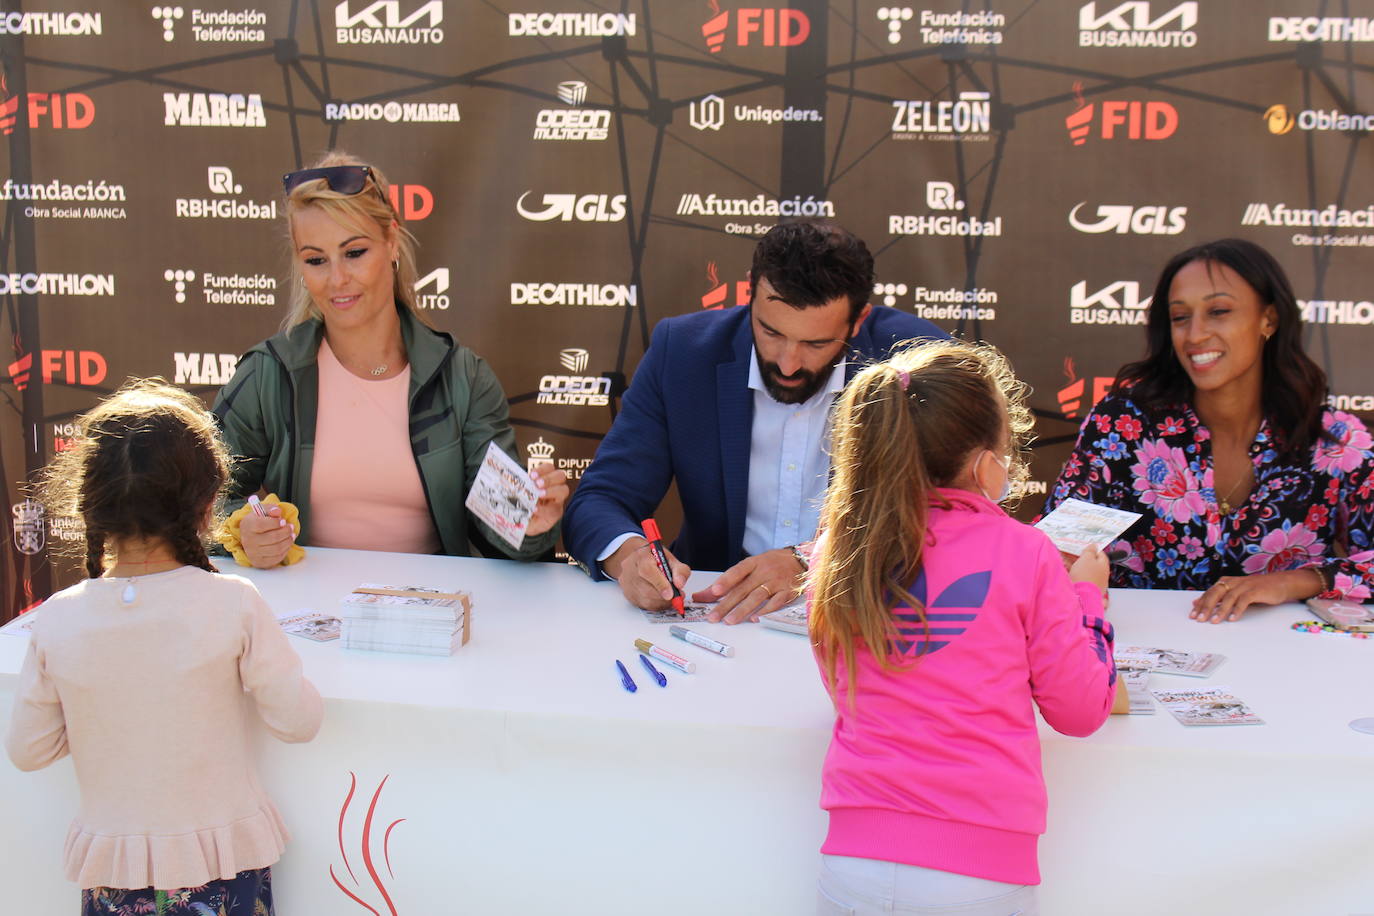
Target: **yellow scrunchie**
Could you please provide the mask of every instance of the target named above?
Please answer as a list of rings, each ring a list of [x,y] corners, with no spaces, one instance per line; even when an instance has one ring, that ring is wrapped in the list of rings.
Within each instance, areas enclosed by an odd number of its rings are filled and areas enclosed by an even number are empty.
[[[217,538],[220,544],[232,554],[238,565],[249,567],[253,566],[242,545],[240,537],[240,526],[242,519],[253,511],[252,506],[246,503],[229,516],[222,525]],[[279,500],[276,494],[270,494],[260,500],[263,505],[278,505],[281,509],[283,519],[298,530],[299,509],[293,504]],[[280,565],[292,565],[305,557],[305,548],[293,543],[287,552]]]

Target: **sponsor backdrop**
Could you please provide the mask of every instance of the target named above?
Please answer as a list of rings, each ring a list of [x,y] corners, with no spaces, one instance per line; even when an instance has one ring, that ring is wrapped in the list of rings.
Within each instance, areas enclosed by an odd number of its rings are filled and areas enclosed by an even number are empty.
[[[4,228],[0,233],[0,481],[4,482],[3,619],[35,603],[75,575],[48,553],[80,532],[52,524],[21,487],[71,437],[73,417],[130,375],[163,375],[211,400],[244,349],[277,329],[286,299],[279,175],[338,145],[381,165],[395,182],[394,204],[421,241],[419,297],[429,319],[488,358],[506,387],[524,456],[553,462],[576,479],[592,457],[658,319],[747,301],[745,275],[756,236],[788,216],[831,216],[866,238],[878,261],[876,301],[1004,347],[1033,389],[1040,425],[1028,513],[1054,478],[1082,415],[1143,343],[1141,325],[1155,273],[1169,254],[1200,240],[1237,234],[1267,245],[1291,271],[1308,325],[1308,347],[1330,373],[1334,402],[1355,412],[1374,408],[1374,308],[1374,180],[1371,163],[1374,20],[1364,5],[1318,0],[951,1],[892,6],[857,0],[750,7],[726,0],[616,3],[611,0],[348,0],[341,2],[66,0],[0,0]]]

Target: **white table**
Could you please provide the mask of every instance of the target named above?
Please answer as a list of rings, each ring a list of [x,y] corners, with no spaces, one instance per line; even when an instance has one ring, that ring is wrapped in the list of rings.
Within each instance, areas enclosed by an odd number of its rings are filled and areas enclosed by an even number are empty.
[[[362,835],[370,806],[371,864],[397,913],[490,914],[665,913],[787,914],[812,912],[817,851],[826,825],[816,799],[831,715],[805,639],[755,626],[692,625],[737,648],[736,658],[722,658],[673,639],[624,603],[613,583],[594,584],[571,567],[315,549],[301,566],[268,572],[246,571],[276,609],[331,608],[353,585],[368,581],[454,586],[472,591],[475,604],[472,642],[451,658],[372,654],[293,639],[327,704],[325,726],[313,744],[293,746],[261,739],[261,772],[295,836],[274,876],[281,916],[367,913],[336,887],[330,873],[381,915],[392,912],[364,862]],[[1221,652],[1230,658],[1208,682],[1232,685],[1267,722],[1261,727],[1185,729],[1168,715],[1114,717],[1090,739],[1067,739],[1043,729],[1051,824],[1041,847],[1044,914],[1374,914],[1374,802],[1365,790],[1374,767],[1374,737],[1349,730],[1349,720],[1374,714],[1374,642],[1293,633],[1287,625],[1304,616],[1300,606],[1264,609],[1235,624],[1208,626],[1185,618],[1186,593],[1115,592],[1111,614],[1122,642]],[[60,851],[77,794],[69,760],[34,775],[0,766],[8,832],[0,877],[31,894],[25,912],[67,914],[75,910],[76,891],[59,876]],[[690,677],[666,668],[668,688],[653,685],[634,657],[633,638],[653,638],[699,664]],[[25,638],[0,638],[0,713],[6,724]],[[612,660],[619,657],[640,686],[635,695],[622,690]],[[354,797],[340,820],[354,774]]]

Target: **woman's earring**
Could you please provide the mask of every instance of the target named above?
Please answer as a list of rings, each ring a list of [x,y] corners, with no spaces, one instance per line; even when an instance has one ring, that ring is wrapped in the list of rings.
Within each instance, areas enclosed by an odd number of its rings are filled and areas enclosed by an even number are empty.
[[[392,262],[393,272],[399,272],[399,258],[394,258]]]

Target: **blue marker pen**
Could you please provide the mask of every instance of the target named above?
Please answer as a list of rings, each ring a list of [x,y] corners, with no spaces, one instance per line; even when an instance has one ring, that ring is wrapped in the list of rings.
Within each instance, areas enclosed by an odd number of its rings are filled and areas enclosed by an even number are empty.
[[[617,659],[616,664],[619,671],[624,688],[630,692],[637,692],[637,686],[629,674],[627,670],[621,661]]]
[[[657,681],[660,687],[667,687],[667,682],[666,676],[659,671],[652,663],[646,655],[640,654],[639,658],[652,677]]]

